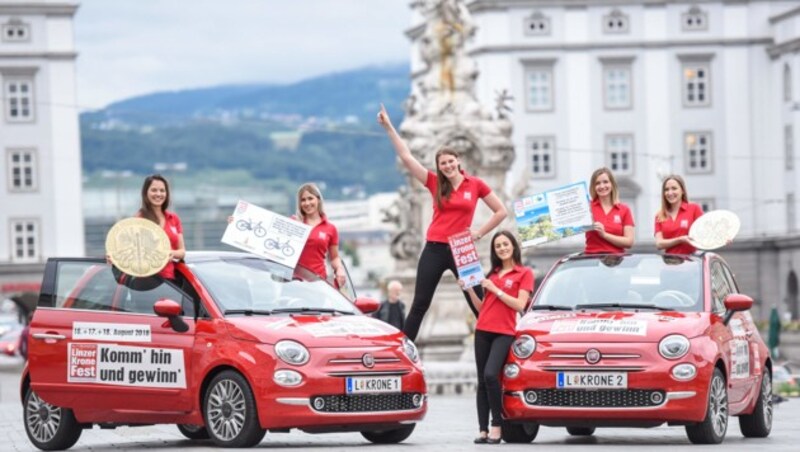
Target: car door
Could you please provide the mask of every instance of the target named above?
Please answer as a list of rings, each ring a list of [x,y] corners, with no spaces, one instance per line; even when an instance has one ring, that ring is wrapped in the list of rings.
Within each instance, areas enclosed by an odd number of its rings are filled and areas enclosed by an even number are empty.
[[[759,344],[757,340],[758,336],[758,332],[750,311],[742,311],[735,313],[730,323],[737,324],[731,327],[737,330],[735,335],[737,338],[743,336],[747,343],[747,358],[741,360],[740,376],[743,386],[743,397],[755,393],[753,388],[758,388],[757,384],[759,380],[761,372],[760,356],[758,350]],[[732,271],[726,264],[721,262],[720,264],[731,289],[732,293],[740,293]],[[745,355],[742,350],[740,354]]]
[[[115,271],[102,260],[82,259],[50,259],[47,264],[38,306],[31,323],[29,352],[31,387],[49,403],[72,408],[86,420],[101,412],[184,412],[190,410],[194,401],[188,389],[194,333],[194,318],[183,317],[190,329],[182,333],[174,330],[167,319],[153,313],[153,305],[158,299],[169,298],[187,306],[186,310],[193,312],[190,299],[173,284],[158,277],[144,278],[130,278]]]

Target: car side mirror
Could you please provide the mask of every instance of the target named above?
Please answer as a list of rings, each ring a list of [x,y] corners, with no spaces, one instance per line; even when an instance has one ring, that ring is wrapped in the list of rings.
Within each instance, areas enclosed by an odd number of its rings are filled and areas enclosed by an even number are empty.
[[[159,316],[168,318],[168,320],[172,328],[177,332],[185,332],[189,330],[189,327],[181,317],[182,312],[182,308],[180,304],[173,300],[164,298],[156,301],[153,308],[154,312]]]
[[[378,310],[380,306],[380,302],[374,299],[368,298],[356,298],[355,305],[362,313],[367,314],[372,313]]]
[[[724,304],[726,311],[723,321],[724,324],[727,325],[735,312],[744,311],[751,309],[754,302],[752,298],[746,295],[740,294],[729,294],[724,300]]]

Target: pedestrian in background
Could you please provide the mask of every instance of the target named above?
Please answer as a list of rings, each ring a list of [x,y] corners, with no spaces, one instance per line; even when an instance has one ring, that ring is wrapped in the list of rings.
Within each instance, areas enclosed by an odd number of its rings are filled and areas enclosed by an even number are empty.
[[[374,313],[374,317],[379,319],[389,324],[402,331],[405,324],[405,304],[399,299],[403,288],[402,284],[396,280],[391,280],[387,285],[387,299],[382,302],[378,310]]]

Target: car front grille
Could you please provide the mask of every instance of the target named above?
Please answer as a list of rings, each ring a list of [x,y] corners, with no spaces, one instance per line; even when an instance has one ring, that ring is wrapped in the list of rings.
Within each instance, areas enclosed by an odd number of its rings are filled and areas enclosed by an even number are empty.
[[[415,405],[415,399],[419,404],[424,396],[418,393],[396,393],[394,394],[368,394],[346,395],[327,395],[311,397],[311,405],[313,409],[320,412],[335,413],[347,413],[393,411],[412,410],[417,408],[421,405]]]
[[[563,407],[608,408],[655,407],[661,405],[665,399],[664,392],[655,390],[594,390],[558,389],[530,389],[523,392],[523,397],[528,405],[547,407]]]

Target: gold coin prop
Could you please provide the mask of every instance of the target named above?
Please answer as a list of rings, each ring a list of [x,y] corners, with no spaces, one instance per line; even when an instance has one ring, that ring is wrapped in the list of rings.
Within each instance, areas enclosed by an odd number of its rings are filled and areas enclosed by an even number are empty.
[[[129,218],[116,222],[109,231],[106,238],[106,252],[115,266],[124,273],[138,277],[146,277],[159,273],[169,262],[171,246],[167,234],[161,227],[152,221],[141,218]]]

